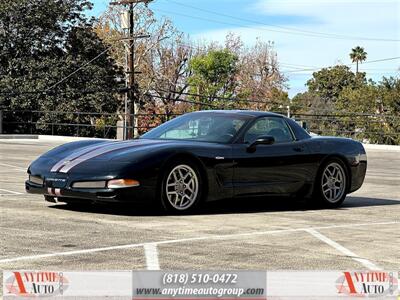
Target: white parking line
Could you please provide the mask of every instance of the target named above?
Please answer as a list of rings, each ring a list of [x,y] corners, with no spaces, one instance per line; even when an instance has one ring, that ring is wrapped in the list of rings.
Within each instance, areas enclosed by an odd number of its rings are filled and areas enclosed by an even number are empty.
[[[144,245],[145,256],[146,260],[147,269],[150,270],[160,270],[159,261],[158,257],[157,244],[155,243],[149,243]]]
[[[343,254],[352,259],[360,263],[368,269],[377,271],[382,269],[367,259],[359,257],[359,256],[350,250],[344,247],[338,243],[330,239],[316,230],[314,229],[306,229],[305,231],[334,248]]]
[[[22,195],[23,193],[13,191],[4,189],[2,189],[0,187],[0,191],[8,193],[9,194],[0,194],[0,196],[12,194],[15,195]]]
[[[22,167],[8,164],[2,163],[0,163],[0,166],[8,167],[13,169],[16,170],[26,172],[27,170],[27,169]]]
[[[33,260],[63,256],[67,256],[85,254],[107,251],[127,249],[141,247],[150,244],[160,245],[165,244],[210,240],[217,240],[234,239],[240,237],[276,234],[295,232],[300,232],[312,229],[316,230],[325,229],[344,228],[368,226],[400,224],[400,221],[394,221],[392,222],[364,223],[353,224],[337,225],[314,227],[309,227],[293,229],[274,230],[257,232],[242,233],[236,234],[214,235],[171,240],[147,242],[143,243],[131,244],[89,249],[44,254],[4,259],[0,259],[0,263],[6,263],[29,260]]]

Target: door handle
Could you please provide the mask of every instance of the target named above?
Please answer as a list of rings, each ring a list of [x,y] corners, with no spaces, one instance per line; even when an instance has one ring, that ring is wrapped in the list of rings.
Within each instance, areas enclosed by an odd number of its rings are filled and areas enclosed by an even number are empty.
[[[303,152],[304,151],[304,147],[300,146],[301,147],[294,147],[293,150],[297,152]]]

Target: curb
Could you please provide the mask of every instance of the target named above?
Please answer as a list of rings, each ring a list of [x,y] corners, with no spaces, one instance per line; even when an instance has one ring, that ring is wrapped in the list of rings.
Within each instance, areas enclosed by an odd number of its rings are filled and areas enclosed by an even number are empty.
[[[39,136],[37,135],[32,135],[20,134],[22,135],[14,134],[0,134],[0,139],[35,139],[35,140],[39,138]]]
[[[392,145],[374,144],[363,144],[364,148],[367,150],[377,150],[394,151],[400,151],[400,146],[398,145]]]
[[[59,136],[43,135],[39,135],[38,138],[38,140],[44,141],[48,141],[63,142],[61,141],[70,142],[74,141],[91,140],[100,140],[109,141],[113,139],[110,139],[99,138],[83,137],[79,137],[63,136]]]
[[[41,141],[68,142],[76,141],[89,140],[113,140],[111,139],[96,138],[86,137],[80,137],[62,136],[40,135],[27,135],[23,134],[19,135],[11,134],[0,134],[0,140],[13,140],[11,139],[20,140],[32,140]]]

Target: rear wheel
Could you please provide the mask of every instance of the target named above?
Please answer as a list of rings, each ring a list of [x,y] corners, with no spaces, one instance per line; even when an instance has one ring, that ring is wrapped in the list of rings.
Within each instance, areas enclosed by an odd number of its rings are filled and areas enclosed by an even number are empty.
[[[326,207],[334,208],[338,207],[342,204],[346,197],[348,180],[348,176],[346,168],[342,161],[338,159],[334,158],[327,161],[322,167],[316,179],[315,185],[314,199],[320,204]]]
[[[187,160],[178,162],[171,163],[164,173],[161,188],[161,198],[164,208],[169,211],[177,213],[184,213],[193,210],[200,202],[202,195],[202,179],[198,167],[193,163]]]

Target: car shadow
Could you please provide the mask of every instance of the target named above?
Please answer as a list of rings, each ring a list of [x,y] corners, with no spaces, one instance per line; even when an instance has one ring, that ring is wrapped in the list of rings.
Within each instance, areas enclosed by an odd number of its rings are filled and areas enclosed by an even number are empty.
[[[256,213],[279,212],[298,212],[312,210],[322,210],[326,209],[311,204],[303,199],[289,198],[258,198],[247,198],[223,200],[207,203],[203,205],[194,212],[185,214],[186,215],[206,215],[229,214],[247,214]],[[150,216],[148,217],[173,215],[165,212],[161,209],[151,205],[106,204],[80,205],[74,205],[59,204],[50,206],[50,208],[64,210],[74,211],[84,213],[106,214],[124,216]],[[341,207],[335,210],[348,210],[354,208],[363,207],[394,205],[400,205],[400,200],[394,200],[363,197],[349,196],[345,201]]]

